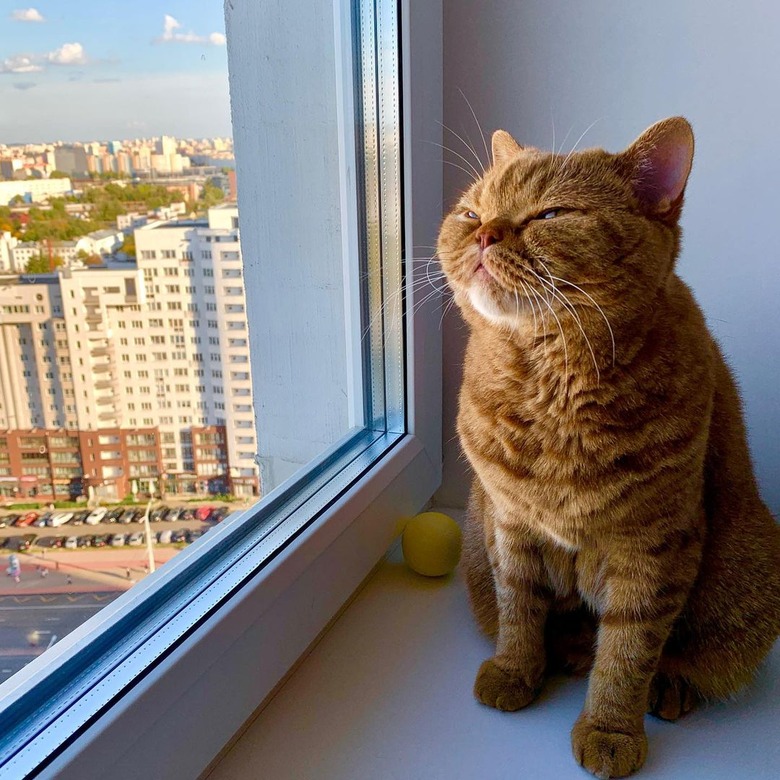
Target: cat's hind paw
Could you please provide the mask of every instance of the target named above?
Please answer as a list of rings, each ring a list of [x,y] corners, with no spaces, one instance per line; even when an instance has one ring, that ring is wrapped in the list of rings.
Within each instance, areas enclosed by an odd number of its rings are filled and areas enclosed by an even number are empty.
[[[644,763],[647,752],[647,740],[643,729],[636,733],[629,733],[609,731],[596,727],[583,712],[578,719],[571,732],[572,749],[575,758],[580,765],[597,777],[602,779],[626,777],[639,769]]]
[[[700,697],[696,689],[678,675],[670,675],[660,672],[655,675],[651,684],[648,705],[648,712],[656,717],[669,721],[675,721],[687,714],[700,703]]]
[[[541,680],[536,687],[527,684],[519,673],[502,670],[491,658],[482,663],[477,675],[474,687],[474,695],[481,703],[503,711],[516,711],[525,707],[535,699],[541,687]]]

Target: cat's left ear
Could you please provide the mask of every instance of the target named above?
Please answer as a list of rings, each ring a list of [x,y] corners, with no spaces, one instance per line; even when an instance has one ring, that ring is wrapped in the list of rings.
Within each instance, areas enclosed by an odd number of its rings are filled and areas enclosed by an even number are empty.
[[[618,156],[626,167],[638,198],[655,215],[663,218],[676,219],[681,207],[685,188],[692,165],[694,149],[694,137],[690,123],[684,117],[673,117],[661,121],[651,126],[630,146]]]
[[[492,153],[494,165],[499,165],[507,161],[516,156],[523,151],[523,147],[513,138],[511,134],[504,130],[496,130],[492,136]]]

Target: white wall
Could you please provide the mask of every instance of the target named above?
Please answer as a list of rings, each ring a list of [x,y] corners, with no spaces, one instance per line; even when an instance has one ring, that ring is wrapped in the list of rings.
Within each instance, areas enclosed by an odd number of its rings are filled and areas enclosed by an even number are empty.
[[[780,122],[777,46],[780,35],[780,4],[766,0],[732,3],[697,0],[656,0],[646,3],[607,0],[573,3],[562,0],[493,0],[489,3],[449,0],[444,5],[444,121],[449,127],[479,139],[473,118],[459,90],[464,91],[486,131],[504,127],[525,143],[551,148],[553,120],[558,146],[568,132],[566,151],[593,121],[597,121],[580,144],[618,151],[655,120],[682,113],[692,122],[696,136],[696,155],[683,215],[684,245],[677,270],[691,284],[741,384],[755,465],[764,498],[776,515],[780,512],[780,448],[777,431],[780,420],[780,282],[777,220],[780,165],[776,139]],[[445,321],[445,480],[439,499],[455,505],[464,501],[466,481],[454,435],[455,402],[463,337],[456,316]],[[450,203],[466,178],[453,166],[445,166],[445,203]]]

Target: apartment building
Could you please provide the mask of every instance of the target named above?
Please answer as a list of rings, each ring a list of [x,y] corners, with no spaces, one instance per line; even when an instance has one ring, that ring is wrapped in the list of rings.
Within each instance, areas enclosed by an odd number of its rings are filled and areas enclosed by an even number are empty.
[[[60,197],[72,191],[73,187],[70,178],[57,178],[53,179],[28,179],[16,181],[0,181],[0,205],[9,205],[14,198],[19,197],[25,201],[32,203],[44,201],[51,197]]]
[[[152,223],[135,230],[138,263],[109,263],[106,268],[61,269],[55,274],[13,278],[0,288],[0,435],[35,429],[87,433],[120,437],[92,461],[90,446],[79,444],[84,479],[102,495],[123,497],[132,478],[163,480],[167,492],[230,492],[253,496],[259,489],[249,349],[236,206],[211,208],[207,219]],[[125,436],[135,431],[156,432],[158,453],[135,464],[103,454],[125,452]]]

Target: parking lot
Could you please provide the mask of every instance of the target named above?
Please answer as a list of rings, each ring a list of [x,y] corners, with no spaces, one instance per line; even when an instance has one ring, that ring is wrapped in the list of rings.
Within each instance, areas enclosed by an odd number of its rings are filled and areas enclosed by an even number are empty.
[[[113,549],[124,547],[140,547],[146,545],[144,517],[145,508],[119,506],[90,510],[57,510],[44,512],[0,513],[0,553],[23,552],[32,548],[72,550],[88,548],[96,549]],[[201,504],[171,507],[163,506],[152,508],[149,517],[154,544],[181,546],[192,542],[228,515],[231,509],[224,504]]]

